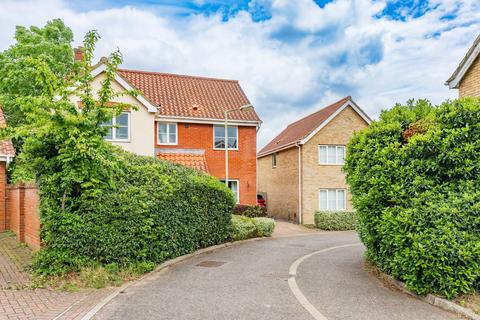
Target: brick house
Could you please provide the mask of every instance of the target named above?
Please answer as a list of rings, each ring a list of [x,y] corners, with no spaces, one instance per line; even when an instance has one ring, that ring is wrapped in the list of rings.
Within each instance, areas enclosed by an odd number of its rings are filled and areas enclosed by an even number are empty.
[[[135,97],[126,95],[115,97],[112,102],[124,102],[136,107],[123,113],[105,125],[113,126],[105,138],[127,150],[141,155],[154,156],[160,159],[176,162],[208,173],[222,180],[225,180],[225,143],[224,112],[228,110],[238,110],[228,113],[229,186],[236,196],[239,204],[256,204],[256,137],[261,121],[253,109],[239,111],[240,106],[251,105],[237,80],[230,80],[123,69],[119,69],[112,85],[114,92],[136,89],[141,93]],[[92,88],[98,90],[104,77],[105,65],[100,63],[92,69]],[[72,101],[78,103],[78,97],[71,97]]]
[[[459,97],[464,97],[469,96],[476,97],[480,97],[480,34],[475,40],[460,63],[445,84],[451,89],[459,89]]]
[[[291,124],[263,148],[257,155],[258,177],[258,191],[266,197],[269,212],[276,217],[295,221],[299,223],[314,224],[314,211],[319,210],[352,210],[351,198],[342,169],[345,153],[345,146],[354,132],[366,128],[371,121],[368,116],[350,97],[346,97],[310,115]]]

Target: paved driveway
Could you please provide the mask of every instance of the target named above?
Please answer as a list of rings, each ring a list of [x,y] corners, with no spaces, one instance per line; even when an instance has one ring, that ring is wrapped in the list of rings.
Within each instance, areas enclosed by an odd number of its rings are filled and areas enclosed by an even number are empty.
[[[108,304],[97,314],[96,319],[273,319],[319,320],[348,319],[429,319],[433,320],[454,319],[458,317],[386,287],[363,269],[363,247],[359,244],[356,234],[349,232],[334,232],[303,235],[257,241],[226,248],[182,262],[164,271],[155,273],[127,289]],[[298,259],[305,255],[333,247],[337,248],[317,253],[299,263]],[[292,277],[289,273],[293,263],[296,268],[296,276]]]

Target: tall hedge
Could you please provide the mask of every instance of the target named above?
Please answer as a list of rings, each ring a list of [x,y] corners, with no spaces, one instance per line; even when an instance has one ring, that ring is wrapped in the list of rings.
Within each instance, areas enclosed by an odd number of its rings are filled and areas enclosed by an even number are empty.
[[[57,200],[51,198],[51,193],[45,184],[41,188],[42,239],[45,244],[36,261],[37,270],[46,274],[54,274],[78,269],[90,263],[129,265],[144,264],[151,266],[164,260],[188,253],[200,248],[228,241],[231,234],[231,212],[235,203],[233,195],[226,187],[215,178],[185,167],[147,157],[138,156],[116,149],[114,153],[115,163],[112,188],[93,195],[82,196],[74,201],[66,211],[60,208]]]
[[[480,100],[469,98],[444,103],[436,107],[423,100],[396,106],[382,113],[380,118],[367,129],[355,135],[348,145],[345,169],[359,220],[358,232],[367,249],[367,257],[384,271],[405,282],[409,288],[420,294],[437,293],[450,298],[462,293],[477,289],[480,278]]]

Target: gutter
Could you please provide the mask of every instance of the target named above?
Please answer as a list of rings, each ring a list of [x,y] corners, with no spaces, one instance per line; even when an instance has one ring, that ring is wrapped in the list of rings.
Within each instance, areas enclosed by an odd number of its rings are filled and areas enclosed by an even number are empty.
[[[298,200],[298,224],[302,224],[303,220],[302,203],[302,163],[301,150],[301,146],[298,141],[295,145],[298,149]]]

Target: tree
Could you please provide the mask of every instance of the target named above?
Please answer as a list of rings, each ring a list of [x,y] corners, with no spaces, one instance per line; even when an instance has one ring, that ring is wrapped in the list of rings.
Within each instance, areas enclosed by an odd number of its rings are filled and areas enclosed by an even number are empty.
[[[48,22],[43,28],[32,26],[28,28],[21,26],[16,27],[15,37],[16,43],[0,54],[0,87],[1,103],[9,126],[16,126],[22,124],[25,115],[21,112],[20,101],[16,98],[28,96],[35,97],[44,95],[57,89],[71,72],[74,66],[73,51],[71,44],[73,40],[73,33],[59,18]]]

